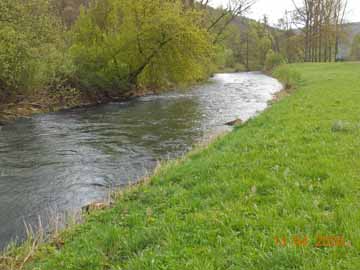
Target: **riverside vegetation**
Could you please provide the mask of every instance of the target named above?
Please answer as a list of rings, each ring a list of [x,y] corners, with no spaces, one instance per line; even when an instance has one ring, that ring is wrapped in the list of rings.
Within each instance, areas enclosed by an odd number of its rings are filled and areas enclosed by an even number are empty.
[[[72,106],[132,95],[130,91],[141,92],[142,88],[159,89],[173,85],[193,83],[208,78],[213,69],[214,49],[211,33],[203,22],[205,16],[203,11],[184,7],[182,1],[147,0],[137,1],[117,0],[91,1],[81,11],[74,23],[67,27],[58,11],[57,1],[37,0],[24,1],[18,0],[5,0],[0,3],[0,102],[5,109],[14,104],[35,104],[35,108],[48,110],[52,107]],[[4,111],[8,113],[11,117],[11,111]]]
[[[207,6],[208,1],[131,0],[106,0],[102,1],[62,0],[2,0],[0,6],[0,124],[16,116],[129,97],[151,90],[191,84],[207,79],[215,70],[267,70],[284,82],[287,95],[263,114],[238,127],[231,133],[215,141],[206,148],[191,153],[180,160],[171,162],[162,167],[144,184],[130,188],[120,194],[111,208],[91,213],[83,224],[72,227],[46,243],[39,243],[41,239],[30,239],[19,248],[11,248],[0,259],[0,269],[178,269],[180,264],[183,269],[359,269],[360,232],[355,221],[359,219],[358,202],[359,190],[357,178],[360,157],[356,151],[359,141],[359,64],[282,64],[305,61],[332,61],[336,59],[345,6],[341,0],[331,1],[315,0],[303,1],[304,7],[296,8],[295,16],[306,26],[302,34],[292,30],[287,17],[282,20],[280,30],[269,27],[266,16],[261,23],[241,18],[254,1],[248,0],[233,1],[227,9],[214,9]],[[327,245],[318,245],[318,239],[341,239]],[[354,42],[351,53],[354,60],[357,56],[358,46]],[[337,14],[335,22],[329,21],[333,13]],[[330,1],[336,6],[325,6]]]
[[[216,70],[227,63],[232,56],[223,39],[227,34],[228,25],[237,17],[241,15],[251,7],[253,0],[235,0],[225,9],[212,9],[207,6],[208,1],[197,2],[182,0],[143,0],[139,1],[119,0],[90,1],[84,0],[3,0],[0,4],[0,122],[20,116],[38,112],[57,110],[63,108],[96,103],[141,95],[149,91],[167,89],[177,86],[192,84],[205,80]]]
[[[292,30],[287,20],[281,19],[278,30],[269,26],[266,17],[258,23],[243,16],[256,0],[239,0],[231,1],[227,8],[214,9],[208,5],[209,1],[169,0],[141,0],[137,1],[123,0],[28,0],[2,0],[0,6],[0,123],[21,116],[83,105],[87,105],[141,95],[145,93],[179,86],[192,84],[205,80],[217,70],[236,71],[271,69],[278,63],[303,61],[304,57],[303,41],[305,36]]]
[[[359,144],[360,122],[359,115],[360,87],[358,79],[360,65],[356,63],[336,64],[299,64],[282,67],[274,72],[280,77],[296,85],[296,91],[271,106],[267,111],[237,128],[231,133],[215,141],[206,148],[191,153],[181,160],[170,162],[158,170],[147,183],[132,188],[120,194],[112,208],[92,213],[84,224],[76,226],[58,236],[52,243],[40,245],[39,249],[29,257],[23,269],[176,269],[186,269],[359,269],[360,230],[356,222],[360,217],[358,198],[359,194],[358,171],[360,157],[356,149]],[[318,237],[341,237],[342,243],[329,247],[317,245]],[[21,254],[28,254],[27,246],[9,252],[9,257],[22,258]],[[304,240],[299,243],[291,241],[298,238]]]

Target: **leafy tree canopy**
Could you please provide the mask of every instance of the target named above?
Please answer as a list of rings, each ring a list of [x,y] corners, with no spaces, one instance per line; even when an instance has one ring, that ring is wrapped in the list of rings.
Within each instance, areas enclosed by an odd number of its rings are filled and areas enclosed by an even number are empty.
[[[125,84],[164,86],[169,84],[193,82],[205,78],[209,74],[213,56],[213,47],[210,34],[201,25],[201,12],[193,9],[185,9],[181,1],[148,0],[135,1],[127,0],[104,0],[93,2],[88,9],[83,9],[73,29],[73,43],[71,50],[77,69],[77,73],[83,86],[99,89],[124,89]]]

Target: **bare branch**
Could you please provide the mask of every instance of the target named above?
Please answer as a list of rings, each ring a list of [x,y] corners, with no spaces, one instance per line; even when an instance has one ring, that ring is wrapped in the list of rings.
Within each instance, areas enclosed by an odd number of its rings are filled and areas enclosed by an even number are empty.
[[[206,30],[211,31],[219,25],[220,25],[219,29],[216,32],[216,37],[214,42],[216,43],[217,42],[219,37],[233,20],[237,17],[240,17],[250,10],[251,7],[255,4],[257,0],[229,0],[227,4],[227,8],[224,9],[221,13],[212,23],[208,28],[209,29]]]

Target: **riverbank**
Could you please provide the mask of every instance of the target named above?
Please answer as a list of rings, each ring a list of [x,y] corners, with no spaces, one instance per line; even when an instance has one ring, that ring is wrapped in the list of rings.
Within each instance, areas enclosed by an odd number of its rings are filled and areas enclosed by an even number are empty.
[[[39,91],[32,95],[18,98],[14,97],[11,101],[0,104],[0,126],[10,123],[19,118],[26,118],[36,114],[60,111],[62,110],[93,106],[113,102],[127,101],[131,99],[156,93],[156,91],[151,89],[135,89],[122,94],[123,95],[116,95],[105,93],[100,94],[88,93],[80,91],[76,89],[69,89],[65,91],[52,93],[47,90]]]
[[[159,88],[151,87],[134,88],[119,95],[115,93],[98,92],[86,92],[71,88],[61,91],[52,92],[48,90],[36,91],[32,94],[24,96],[13,96],[8,102],[0,103],[0,126],[8,124],[20,118],[27,118],[37,114],[41,114],[85,107],[89,107],[112,102],[117,102],[130,101],[131,99],[172,91],[177,88],[181,89],[189,86],[190,85],[177,86],[169,84],[168,86],[160,89]],[[218,70],[218,73],[232,73],[245,72],[244,70],[234,69],[227,70]],[[192,84],[192,87],[203,84],[208,80],[205,80]]]
[[[8,256],[26,258],[27,263],[22,269],[178,269],[180,264],[183,269],[307,269],[357,269],[359,265],[360,234],[356,220],[360,219],[359,202],[359,173],[360,157],[358,153],[360,127],[360,87],[358,77],[360,65],[353,63],[335,64],[309,64],[293,65],[288,68],[301,74],[302,81],[297,90],[276,103],[264,113],[242,125],[226,136],[217,140],[206,148],[189,154],[183,159],[166,164],[145,184],[121,193],[113,208],[92,213],[84,224],[75,227],[65,232],[52,243],[43,246],[33,254],[27,250],[18,250]]]

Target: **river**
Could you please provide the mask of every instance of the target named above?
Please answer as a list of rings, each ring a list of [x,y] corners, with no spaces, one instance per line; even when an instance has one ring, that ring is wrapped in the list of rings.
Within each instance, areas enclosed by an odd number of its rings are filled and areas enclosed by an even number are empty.
[[[47,223],[47,217],[55,213],[74,211],[91,202],[104,200],[108,195],[110,187],[116,187],[132,183],[152,170],[158,161],[177,157],[190,150],[192,146],[208,135],[226,129],[224,123],[239,118],[246,120],[264,110],[274,94],[282,88],[281,84],[274,79],[259,73],[236,73],[232,74],[216,74],[208,83],[185,90],[179,90],[158,95],[139,98],[128,102],[114,103],[34,116],[28,119],[22,119],[0,128],[0,250],[6,246],[10,240],[24,239],[24,223],[37,224],[40,217],[45,227]]]

